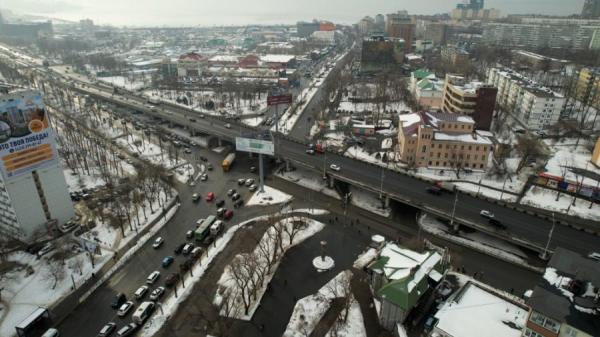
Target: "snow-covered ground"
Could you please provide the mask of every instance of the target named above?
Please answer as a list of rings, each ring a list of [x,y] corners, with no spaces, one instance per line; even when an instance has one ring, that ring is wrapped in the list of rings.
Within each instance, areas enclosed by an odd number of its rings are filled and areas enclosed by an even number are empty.
[[[339,105],[338,110],[350,111],[359,113],[366,112],[373,112],[378,110],[376,103],[357,103],[351,102],[347,100],[342,100]],[[403,111],[412,111],[404,102],[400,101],[395,102],[391,102],[386,104],[385,111],[394,111],[398,112]]]
[[[432,215],[423,214],[419,219],[419,224],[424,231],[452,242],[474,249],[478,251],[508,262],[520,265],[534,271],[540,271],[540,269],[529,265],[527,261],[527,255],[521,249],[506,242],[483,233],[476,232],[472,233],[464,233],[462,232],[457,235],[452,234],[446,225],[438,221]]]
[[[267,205],[272,205],[276,204],[285,203],[291,200],[292,196],[276,189],[265,185],[264,188],[264,192],[261,192],[260,189],[255,192],[250,199],[246,204],[247,206],[260,205],[266,206]]]
[[[148,322],[144,326],[140,336],[147,337],[153,336],[176,311],[180,304],[186,300],[191,293],[194,286],[202,277],[214,259],[227,245],[231,240],[238,229],[248,223],[257,219],[251,219],[232,227],[223,234],[223,236],[217,239],[214,246],[209,246],[206,252],[202,255],[200,264],[196,263],[192,270],[193,277],[187,273],[183,276],[186,277],[185,282],[186,286],[177,299],[174,294],[163,300],[161,304],[162,310],[158,309]]]
[[[564,193],[561,193],[558,201],[556,200],[557,192],[536,186],[532,186],[521,200],[521,204],[543,208],[546,210],[566,214],[596,221],[600,221],[600,205],[591,203],[592,202],[577,197],[573,206],[573,201],[574,197]]]
[[[389,217],[391,213],[391,208],[383,208],[382,202],[377,194],[359,188],[349,187],[352,193],[351,204],[368,211],[379,215],[385,217]]]
[[[326,337],[366,337],[367,335],[361,310],[360,305],[353,297],[351,300],[351,306],[350,306],[346,322],[336,329],[338,331],[333,332],[334,326],[326,335]]]
[[[110,77],[98,77],[98,80],[109,84],[115,86],[123,88],[132,91],[140,89],[147,85],[149,85],[151,82],[150,78],[147,78],[145,82],[140,78],[131,79],[123,76],[112,76]]]
[[[325,184],[321,177],[318,176],[314,173],[304,169],[298,168],[294,171],[281,173],[276,173],[275,175],[281,178],[301,185],[309,189],[329,196],[337,199],[341,199],[336,191],[325,186]]]
[[[293,216],[281,220],[267,229],[254,251],[254,256],[256,256],[259,264],[264,266],[267,262],[265,259],[265,252],[269,252],[268,256],[272,255],[274,250],[278,249],[273,240],[274,236],[277,235],[274,226],[282,226],[282,244],[283,252],[279,253],[280,258],[275,261],[273,266],[267,274],[262,276],[262,284],[257,284],[256,296],[254,297],[247,293],[247,289],[242,291],[237,285],[231,270],[231,266],[227,266],[218,282],[220,289],[216,295],[214,300],[215,304],[224,308],[221,313],[223,315],[249,321],[258,307],[270,281],[275,273],[282,257],[288,249],[302,242],[323,229],[325,224],[312,219],[300,216]],[[289,233],[292,232],[293,223],[300,221],[307,225],[295,235],[291,243]],[[242,296],[246,296],[247,300],[250,304],[248,311],[245,313]],[[258,272],[248,277],[260,279]],[[228,293],[228,297],[221,297],[222,293]],[[223,300],[228,300],[229,304],[223,304]]]
[[[94,258],[95,267],[92,268],[91,261],[87,253],[81,252],[66,259],[63,265],[61,260],[52,258],[54,251],[39,259],[34,255],[21,251],[8,254],[7,260],[22,265],[22,267],[13,269],[2,276],[2,301],[0,313],[0,336],[16,336],[15,326],[39,307],[48,307],[65,296],[73,290],[73,286],[79,287],[83,282],[91,277],[92,272],[97,272],[112,255],[106,251],[102,251],[102,255]],[[28,267],[34,272],[30,275],[26,275]],[[53,275],[57,275],[58,279],[53,289],[55,280]]]
[[[600,175],[600,168],[595,167],[590,161],[592,154],[587,145],[590,140],[582,138],[577,146],[577,139],[566,138],[559,141],[545,140],[545,143],[550,146],[553,153],[552,157],[548,161],[545,168],[547,173],[558,176],[564,176],[566,180],[581,182],[583,178],[583,184],[587,185],[596,186],[597,182],[595,180],[579,176],[564,167],[571,167],[589,170]]]
[[[284,337],[300,337],[309,336],[315,327],[328,309],[332,300],[344,293],[343,286],[347,284],[352,276],[351,271],[342,271],[334,278],[326,284],[316,293],[300,299],[296,304],[283,336]],[[357,329],[356,331],[360,330],[359,327],[352,327]],[[360,325],[357,321],[356,325]],[[362,328],[364,330],[364,323]]]

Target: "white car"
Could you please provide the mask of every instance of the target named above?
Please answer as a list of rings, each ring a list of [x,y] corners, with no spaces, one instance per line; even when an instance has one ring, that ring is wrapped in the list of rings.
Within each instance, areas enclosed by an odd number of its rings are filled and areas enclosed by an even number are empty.
[[[600,253],[594,252],[592,252],[588,254],[588,258],[595,260],[599,262],[600,262]]]
[[[150,299],[154,301],[158,300],[164,293],[165,292],[165,288],[163,287],[158,287],[152,291],[150,295]]]
[[[340,166],[335,164],[331,164],[330,166],[330,170],[331,169],[335,171],[340,171],[341,169],[341,167]]]
[[[158,249],[164,242],[164,239],[161,237],[157,237],[154,242],[152,246],[153,246],[154,249]]]
[[[229,129],[231,128],[231,124],[230,123],[226,123],[228,124],[225,124],[225,127]]]
[[[143,298],[147,291],[148,291],[149,287],[144,285],[137,289],[134,294],[134,297],[139,300],[139,299]]]
[[[192,201],[198,201],[200,199],[200,195],[198,193],[194,193],[192,196]]]
[[[156,282],[156,281],[160,276],[160,272],[158,271],[153,271],[147,278],[146,283],[151,285]]]
[[[126,303],[122,304],[117,313],[118,316],[121,317],[125,316],[129,311],[133,308],[134,304],[132,301],[127,301]]]
[[[492,212],[485,210],[481,210],[480,215],[483,217],[490,219],[494,218],[494,214]]]

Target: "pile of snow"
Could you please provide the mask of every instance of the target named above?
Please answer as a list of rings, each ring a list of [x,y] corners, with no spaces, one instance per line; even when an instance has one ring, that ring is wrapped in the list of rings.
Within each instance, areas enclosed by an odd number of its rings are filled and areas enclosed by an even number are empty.
[[[291,200],[292,196],[276,189],[265,185],[264,188],[264,192],[257,190],[246,204],[247,206],[260,205],[272,205],[276,204],[285,203]]]
[[[326,284],[315,294],[310,295],[299,300],[294,307],[294,309],[285,331],[282,336],[285,337],[300,337],[309,336],[315,327],[329,308],[331,300],[339,296],[344,293],[344,286],[348,284],[352,274],[348,271],[342,271],[334,278]]]
[[[281,228],[282,244],[283,252],[279,252],[278,258],[266,275],[259,275],[258,270],[263,268],[254,268],[250,277],[257,282],[262,278],[262,284],[257,284],[258,289],[255,289],[256,296],[252,298],[246,289],[240,289],[236,284],[230,265],[226,267],[218,282],[219,290],[215,296],[214,303],[222,308],[221,314],[225,316],[246,320],[250,320],[258,306],[282,258],[288,249],[302,242],[323,229],[325,224],[309,218],[298,216],[293,216],[281,220],[269,227],[257,245],[253,253],[256,258],[257,264],[261,266],[267,266],[266,256],[273,256],[273,252],[277,249],[279,249],[273,239],[278,235],[275,227]],[[301,222],[305,224],[294,236],[291,243],[289,234],[295,230],[293,230],[295,222]],[[247,302],[250,303],[247,314],[245,311],[243,296],[245,296]],[[235,258],[240,258],[244,256],[240,254]],[[225,293],[229,295],[226,297],[221,296]],[[229,303],[222,303],[227,299]],[[268,219],[268,215],[262,217]]]
[[[358,256],[353,265],[353,267],[357,269],[361,269],[368,265],[368,264],[376,258],[378,254],[377,250],[373,248],[370,248]]]

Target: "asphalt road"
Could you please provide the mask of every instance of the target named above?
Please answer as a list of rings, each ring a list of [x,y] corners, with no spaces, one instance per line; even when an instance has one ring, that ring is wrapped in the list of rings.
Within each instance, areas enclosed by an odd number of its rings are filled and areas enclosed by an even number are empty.
[[[164,284],[164,280],[168,273],[178,271],[178,265],[185,260],[183,256],[176,256],[173,252],[176,246],[186,241],[185,232],[194,228],[197,220],[216,213],[216,206],[212,203],[208,203],[203,200],[197,203],[191,202],[191,194],[196,192],[205,195],[210,191],[216,193],[216,199],[225,199],[227,208],[232,208],[231,202],[226,196],[226,191],[231,188],[237,189],[246,201],[251,194],[246,188],[239,188],[236,182],[239,177],[257,177],[248,173],[248,159],[240,158],[238,163],[231,172],[223,173],[220,165],[223,155],[216,154],[208,151],[200,151],[203,156],[208,157],[215,168],[213,172],[208,172],[209,178],[207,182],[199,182],[193,187],[182,185],[178,188],[181,201],[181,206],[170,222],[166,225],[141,248],[131,258],[124,266],[77,307],[58,327],[61,335],[66,337],[95,336],[104,324],[111,321],[116,322],[119,328],[131,321],[131,316],[135,308],[124,318],[118,317],[110,305],[116,293],[121,292],[125,293],[129,299],[133,300],[133,294],[137,288],[144,284],[147,277],[152,271],[157,270],[161,272],[160,278],[150,290]],[[257,210],[243,207],[235,210],[235,214],[230,223],[236,223],[249,214],[254,215]],[[170,254],[176,258],[174,263],[166,269],[161,266],[162,259]],[[158,235],[165,239],[164,245],[158,249],[152,249],[152,243]],[[201,153],[193,153],[189,156],[195,157]],[[137,307],[140,301],[134,301]]]

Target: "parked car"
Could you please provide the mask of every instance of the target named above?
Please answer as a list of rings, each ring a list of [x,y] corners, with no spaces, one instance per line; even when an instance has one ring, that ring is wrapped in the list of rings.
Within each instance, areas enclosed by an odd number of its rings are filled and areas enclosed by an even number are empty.
[[[249,191],[253,192],[257,190],[258,188],[258,186],[254,184],[253,184],[249,187]]]
[[[237,180],[239,186],[241,186],[245,184],[246,179],[242,178],[240,178],[239,180],[238,178],[238,182]]]
[[[193,250],[194,246],[191,244],[186,244],[183,249],[182,252],[183,255],[187,255]]]
[[[217,210],[217,216],[219,217],[223,217],[225,212],[226,212],[226,209],[224,208],[220,208],[218,209]]]
[[[235,209],[236,208],[240,208],[243,204],[243,200],[241,199],[239,199],[235,201],[233,205]]]
[[[230,123],[226,123],[225,126],[226,128],[230,129],[231,128],[231,124]]]
[[[161,247],[164,242],[164,239],[161,237],[157,237],[152,245],[154,249],[157,249]]]
[[[241,195],[238,193],[234,193],[231,197],[233,201],[236,201],[241,198]]]
[[[118,308],[127,301],[126,295],[123,293],[118,293],[115,297],[111,303],[111,307],[114,309],[116,309]]]
[[[208,192],[205,199],[206,199],[207,202],[210,202],[214,200],[215,196],[216,195],[212,192]]]
[[[115,331],[116,327],[116,323],[112,322],[108,322],[110,323],[105,324],[100,331],[97,336],[98,337],[107,337],[109,336]]]
[[[494,214],[492,212],[485,210],[481,210],[480,213],[481,216],[486,218],[490,219],[494,218]]]
[[[254,184],[255,180],[254,182],[254,179],[253,179],[249,178],[251,179],[246,179],[245,184],[246,187],[249,187]]]
[[[212,171],[214,168],[212,164],[210,163],[207,164],[207,169],[208,171]]]
[[[181,254],[181,251],[182,253],[184,247],[186,244],[187,243],[182,243],[176,247],[174,251],[175,254],[177,255]]]
[[[56,248],[55,247],[52,243],[47,243],[37,252],[37,256],[40,257],[41,257],[45,255]]]
[[[134,297],[139,300],[142,299],[147,292],[149,288],[149,287],[145,285],[140,287],[134,292]]]
[[[195,247],[192,251],[190,255],[195,258],[197,258],[201,256],[202,252],[202,248],[200,247]]]
[[[256,168],[255,166],[251,166],[250,169],[250,171],[251,173],[255,173],[257,169]]]
[[[341,169],[341,167],[340,166],[335,164],[331,164],[330,166],[330,170],[331,169],[335,171],[340,171]]]
[[[117,313],[117,314],[119,317],[123,317],[133,308],[134,304],[132,301],[128,301],[123,304],[120,307]]]
[[[193,238],[194,232],[195,231],[189,230],[187,231],[186,232],[186,238],[189,239]]]
[[[42,336],[40,337],[59,337],[59,335],[60,335],[58,330],[54,328],[49,328],[51,329],[46,330]]]
[[[596,261],[600,262],[600,253],[594,252],[592,252],[588,254],[587,257]]]
[[[223,216],[224,218],[224,219],[228,220],[232,218],[234,214],[232,210],[226,210]]]
[[[150,300],[155,301],[161,298],[163,295],[165,291],[165,288],[161,286],[162,287],[158,287],[151,292],[150,296]]]
[[[207,181],[208,179],[208,175],[205,173],[203,173],[200,178],[202,182],[203,181]]]
[[[153,271],[147,278],[146,283],[150,285],[154,284],[156,281],[160,276],[160,272],[158,271]]]
[[[165,280],[165,286],[170,288],[171,287],[178,281],[179,277],[179,275],[175,273],[170,273]]]
[[[237,192],[236,191],[235,189],[229,189],[227,192],[227,196],[231,197],[233,195]]]
[[[173,263],[174,259],[172,256],[165,256],[167,257],[163,258],[162,263],[163,268],[167,268],[168,267]]]
[[[199,201],[200,197],[201,196],[197,193],[194,193],[192,196],[192,201],[195,202]]]
[[[315,154],[315,150],[313,149],[307,149],[306,152],[308,154],[313,155]]]
[[[130,336],[138,329],[138,325],[137,324],[132,322],[118,330],[117,332],[117,336],[119,337],[123,337]]]

